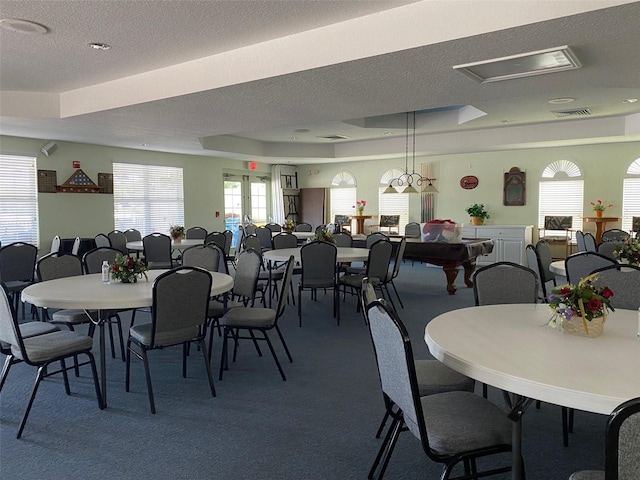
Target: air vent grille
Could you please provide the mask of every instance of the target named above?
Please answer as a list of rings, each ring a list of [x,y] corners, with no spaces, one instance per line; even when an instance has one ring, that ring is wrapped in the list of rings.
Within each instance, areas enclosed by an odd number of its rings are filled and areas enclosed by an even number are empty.
[[[575,116],[589,116],[593,112],[588,108],[580,108],[576,109],[562,110],[554,111],[551,112],[557,117],[560,118]]]
[[[344,135],[336,134],[332,134],[334,135],[322,136],[317,137],[319,138],[329,140],[345,140],[351,138],[349,137]]]

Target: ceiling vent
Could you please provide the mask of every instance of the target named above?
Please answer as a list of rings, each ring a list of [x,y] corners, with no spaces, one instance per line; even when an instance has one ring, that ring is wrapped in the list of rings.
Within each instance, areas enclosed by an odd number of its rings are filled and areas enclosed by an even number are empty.
[[[570,117],[581,116],[589,116],[593,112],[588,108],[578,108],[576,109],[554,111],[551,112],[558,118]]]
[[[316,137],[319,138],[333,141],[338,140],[345,140],[350,139],[350,137],[343,135],[337,134],[333,134],[335,135],[322,136]]]

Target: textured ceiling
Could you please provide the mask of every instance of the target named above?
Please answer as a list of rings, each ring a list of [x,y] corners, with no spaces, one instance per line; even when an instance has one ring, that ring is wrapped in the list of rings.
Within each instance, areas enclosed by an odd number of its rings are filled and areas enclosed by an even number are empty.
[[[461,125],[451,114],[419,115],[418,153],[429,154],[517,147],[521,145],[636,140],[640,104],[623,104],[626,98],[640,98],[640,37],[637,33],[640,3],[622,0],[537,2],[525,0],[499,1],[263,1],[0,1],[0,17],[32,20],[49,28],[47,35],[29,36],[0,30],[0,130],[3,134],[232,158],[255,158],[271,162],[301,163],[399,156],[404,151],[404,124],[388,128],[361,128],[345,121],[401,112],[470,105],[487,114]],[[569,44],[584,66],[579,70],[482,85],[453,70],[454,65]],[[558,119],[551,110],[589,107],[589,117]],[[105,53],[87,48],[88,42],[104,42],[114,47]],[[566,105],[549,105],[549,98],[572,97],[577,101]],[[330,141],[319,137],[337,134],[348,136],[347,140]]]

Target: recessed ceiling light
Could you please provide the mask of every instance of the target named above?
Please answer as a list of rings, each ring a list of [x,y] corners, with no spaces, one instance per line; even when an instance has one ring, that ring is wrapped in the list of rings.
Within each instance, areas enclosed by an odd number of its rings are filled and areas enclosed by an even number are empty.
[[[111,46],[107,44],[103,43],[95,42],[91,42],[93,43],[88,43],[88,46],[93,49],[97,50],[104,51],[111,49]]]
[[[623,103],[628,104],[639,102],[637,98],[630,98],[625,100],[624,99]]]
[[[563,104],[570,103],[576,100],[575,98],[569,97],[559,97],[561,98],[556,98],[548,100],[549,105],[550,104]]]
[[[35,35],[46,34],[48,31],[47,27],[37,23],[25,20],[17,19],[2,19],[0,22],[0,27],[8,31],[30,35]]]

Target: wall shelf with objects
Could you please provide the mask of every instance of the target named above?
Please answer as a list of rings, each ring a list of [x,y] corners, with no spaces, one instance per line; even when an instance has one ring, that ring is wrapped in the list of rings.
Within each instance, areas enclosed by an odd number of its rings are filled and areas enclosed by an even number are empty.
[[[501,261],[509,261],[522,265],[526,265],[526,246],[532,243],[532,239],[533,225],[505,226],[494,225],[488,226],[477,226],[469,225],[463,227],[463,238],[487,238],[493,240],[494,244],[494,248],[491,254],[476,258],[478,266],[486,265]]]

